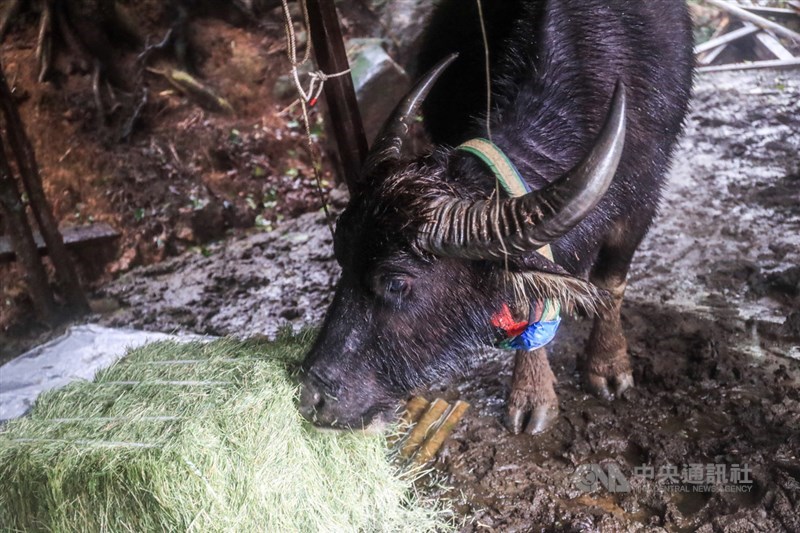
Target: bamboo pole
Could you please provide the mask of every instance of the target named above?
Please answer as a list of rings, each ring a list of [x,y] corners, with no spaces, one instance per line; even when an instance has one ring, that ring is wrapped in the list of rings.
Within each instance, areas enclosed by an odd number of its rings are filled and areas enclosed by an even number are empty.
[[[755,41],[759,50],[764,52],[768,59],[772,59],[789,60],[794,59],[794,55],[788,50],[772,35],[766,32],[760,32],[755,35]]]
[[[420,418],[430,405],[430,402],[422,396],[414,396],[407,404],[397,426],[398,433],[391,435],[387,438],[387,443],[389,447],[393,447],[403,440],[404,433],[410,432],[412,427]]]
[[[409,401],[401,418],[401,424],[403,425],[410,426],[417,422],[431,403],[423,397],[419,396],[416,396]]]
[[[707,3],[727,12],[742,20],[750,22],[764,29],[800,43],[800,33],[796,32],[776,23],[723,0],[705,0]]]
[[[779,8],[743,5],[741,7],[747,11],[763,17],[772,17],[778,19],[791,21],[794,20],[798,13],[795,10],[787,8]]]
[[[56,315],[54,298],[48,282],[47,275],[41,262],[36,244],[25,211],[25,207],[21,200],[19,191],[6,156],[4,142],[0,134],[0,211],[6,219],[6,225],[9,236],[16,255],[21,265],[30,296],[37,314],[42,321],[51,324],[55,322]]]
[[[324,84],[325,97],[329,113],[330,122],[333,129],[347,184],[355,183],[363,161],[367,155],[368,145],[356,97],[351,74],[330,77]],[[346,71],[350,68],[346,54],[338,18],[333,0],[307,0],[311,39],[317,64],[324,73],[330,75]]]
[[[464,415],[469,407],[468,403],[461,401],[457,401],[447,414],[439,426],[425,441],[414,456],[413,463],[418,466],[424,465],[434,458],[443,444],[452,433],[457,425]]]
[[[430,406],[427,412],[424,413],[413,429],[404,443],[399,455],[404,458],[409,458],[415,453],[431,431],[436,427],[442,414],[446,411],[449,406],[447,402],[441,399],[436,399]]]
[[[33,147],[25,132],[23,124],[4,74],[2,65],[0,63],[0,107],[4,116],[9,139],[9,144],[18,164],[19,172],[35,218],[48,249],[61,289],[71,309],[78,314],[85,314],[89,312],[88,302],[82,289],[74,266],[68,254],[57,224],[43,189],[40,174]]]
[[[745,63],[739,63],[719,65],[701,67],[697,69],[697,72],[702,73],[741,70],[769,69],[795,68],[800,67],[800,58],[796,58],[789,60],[768,60]]]
[[[742,27],[700,44],[695,47],[694,52],[697,55],[710,51],[715,48],[745,37],[761,31],[759,27],[749,24]]]

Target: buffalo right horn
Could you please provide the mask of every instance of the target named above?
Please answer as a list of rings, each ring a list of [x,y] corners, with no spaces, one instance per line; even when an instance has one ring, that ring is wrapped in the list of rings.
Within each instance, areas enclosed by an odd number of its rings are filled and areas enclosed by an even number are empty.
[[[626,123],[626,98],[624,85],[620,80],[616,85],[610,108],[597,140],[587,156],[570,171],[544,188],[516,198],[471,200],[448,198],[437,201],[431,206],[428,221],[421,227],[417,237],[417,246],[436,255],[472,259],[498,260],[508,255],[519,255],[555,241],[568,232],[587,216],[607,191],[615,174],[623,151]]]

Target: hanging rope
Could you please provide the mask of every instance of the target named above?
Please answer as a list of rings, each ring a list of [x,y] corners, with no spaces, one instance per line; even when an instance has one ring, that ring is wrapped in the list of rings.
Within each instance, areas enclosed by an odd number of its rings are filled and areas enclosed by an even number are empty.
[[[299,68],[309,60],[311,47],[309,38],[302,60],[298,61],[297,54],[297,42],[292,18],[289,8],[288,0],[282,0],[287,44],[287,53],[291,66],[291,73],[297,90],[301,97],[299,100],[302,112],[303,125],[306,135],[308,150],[312,160],[312,168],[319,198],[322,204],[325,217],[332,239],[334,238],[334,232],[327,200],[323,190],[321,177],[322,165],[321,156],[315,146],[311,132],[308,107],[316,104],[327,79],[348,74],[350,70],[332,74],[326,74],[320,71],[310,74],[311,79],[308,90],[304,90],[300,79]],[[307,6],[304,0],[298,0],[303,13],[303,23],[306,29],[307,35],[310,35],[310,26]]]
[[[320,70],[309,73],[311,80],[309,87],[306,93],[301,92],[301,96],[306,100],[311,107],[315,106],[323,90],[324,82],[331,78],[348,74],[352,71],[349,69],[338,73],[328,75]]]
[[[479,18],[484,50],[485,62],[486,96],[486,126],[487,138],[492,142],[491,125],[491,120],[492,90],[490,66],[490,61],[489,46],[481,0],[476,0],[477,4]]]
[[[486,138],[492,142],[491,123],[492,91],[489,44],[482,4],[482,0],[476,0],[481,32],[483,42],[485,71],[486,93]],[[500,198],[500,189],[501,185],[499,179],[496,179],[494,195],[497,203],[496,216],[494,222],[499,228]],[[505,267],[507,271],[509,267],[508,258],[508,252],[504,241],[501,236],[501,245],[505,260]]]

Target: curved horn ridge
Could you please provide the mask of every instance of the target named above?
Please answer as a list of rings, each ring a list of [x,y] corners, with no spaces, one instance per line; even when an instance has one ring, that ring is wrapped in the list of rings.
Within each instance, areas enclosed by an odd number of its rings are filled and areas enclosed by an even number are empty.
[[[475,259],[501,259],[508,255],[517,255],[528,252],[557,240],[581,222],[596,206],[609,188],[618,167],[624,147],[626,123],[626,103],[625,88],[621,81],[616,85],[610,108],[597,139],[589,153],[570,171],[546,187],[517,198],[472,200],[446,199],[431,206],[429,221],[419,230],[418,247],[436,255]]]

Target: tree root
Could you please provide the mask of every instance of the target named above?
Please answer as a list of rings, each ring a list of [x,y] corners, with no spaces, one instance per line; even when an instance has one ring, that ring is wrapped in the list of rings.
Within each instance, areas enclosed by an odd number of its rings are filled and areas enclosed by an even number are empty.
[[[214,2],[172,0],[174,20],[172,26],[160,42],[151,45],[141,37],[141,33],[126,11],[117,5],[117,0],[40,0],[34,4],[40,6],[39,23],[35,48],[38,81],[42,83],[54,77],[57,56],[63,49],[67,49],[83,72],[90,72],[93,99],[97,114],[99,128],[105,128],[111,114],[121,106],[115,99],[115,89],[121,89],[130,101],[131,116],[122,121],[117,139],[124,140],[130,137],[148,100],[144,77],[146,72],[156,73],[205,109],[213,112],[232,113],[233,109],[229,101],[217,94],[213,88],[198,78],[192,62],[189,26],[195,16],[208,10],[223,12],[227,9],[234,13],[249,13],[251,18],[261,4],[277,5],[279,0],[237,0],[224,8]],[[112,51],[122,43],[139,50],[135,75],[131,78],[118,72]],[[7,4],[0,12],[0,41],[22,10],[31,8],[32,0],[6,0]],[[108,96],[102,93],[105,82],[112,102],[108,109]],[[147,68],[148,64],[154,64],[159,68]]]
[[[185,71],[168,67],[166,70],[152,69],[148,69],[148,71],[161,75],[172,85],[186,95],[193,99],[202,107],[210,111],[229,113],[234,113],[232,105],[225,98],[218,96],[212,88]]]
[[[41,84],[48,76],[51,68],[52,56],[53,24],[53,4],[51,0],[46,0],[43,5],[43,10],[41,15],[37,39],[36,54],[39,69],[38,80]]]
[[[125,142],[130,138],[143,111],[148,102],[149,96],[147,89],[143,87],[141,91],[141,96],[133,111],[126,121],[122,129],[118,140],[121,142]]]
[[[101,128],[104,124],[105,118],[104,106],[101,93],[101,78],[102,68],[99,60],[95,60],[92,78],[92,88],[97,114],[98,124]]]

